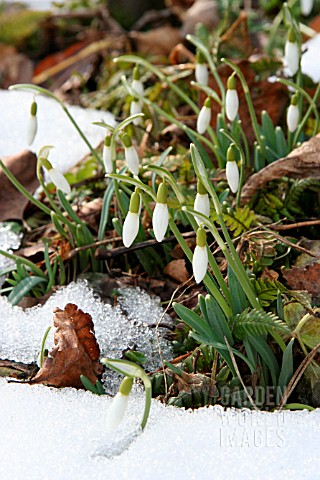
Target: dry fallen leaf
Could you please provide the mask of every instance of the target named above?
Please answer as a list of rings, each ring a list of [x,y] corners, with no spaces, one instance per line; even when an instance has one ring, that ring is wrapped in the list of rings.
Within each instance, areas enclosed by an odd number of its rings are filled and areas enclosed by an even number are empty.
[[[298,267],[294,266],[289,269],[283,269],[282,273],[288,284],[293,290],[299,290],[308,291],[312,295],[313,299],[316,303],[320,301],[320,263],[314,263],[302,267]]]
[[[188,281],[191,277],[186,268],[186,264],[185,259],[176,259],[178,260],[173,260],[167,264],[163,271],[164,274],[169,276],[173,279],[180,283],[184,283]]]
[[[54,340],[55,346],[50,353],[48,357],[44,360],[43,365],[35,377],[30,380],[30,384],[37,384],[42,383],[56,387],[69,386],[79,388],[83,387],[82,383],[80,379],[80,375],[84,375],[95,385],[98,375],[102,373],[102,366],[99,362],[100,350],[94,334],[94,327],[91,316],[81,310],[75,304],[66,304],[64,311],[56,307],[54,311],[54,326],[57,328],[54,335]]]
[[[129,38],[133,40],[135,44],[135,49],[141,53],[147,54],[149,53],[155,55],[169,55],[170,52],[181,39],[180,34],[178,29],[173,27],[169,25],[165,25],[151,30],[146,32],[133,31],[129,33]]]
[[[253,195],[261,189],[270,181],[286,176],[293,178],[306,178],[310,177],[320,179],[320,133],[294,150],[286,157],[275,161],[250,177],[245,184],[241,193],[241,202],[243,205],[248,203]]]
[[[0,183],[1,187],[0,194],[0,221],[3,221],[17,219],[22,219],[25,208],[28,203],[28,199],[17,190],[6,176],[0,168]],[[33,193],[39,185],[36,175],[36,165],[37,159],[35,154],[26,150],[16,155],[12,156],[3,159],[3,163],[23,186],[27,189],[29,193]]]
[[[16,48],[8,45],[0,44],[0,87],[4,89],[8,88],[11,85],[18,83],[30,83],[32,79],[33,69],[33,65],[30,59],[26,55],[17,52]]]

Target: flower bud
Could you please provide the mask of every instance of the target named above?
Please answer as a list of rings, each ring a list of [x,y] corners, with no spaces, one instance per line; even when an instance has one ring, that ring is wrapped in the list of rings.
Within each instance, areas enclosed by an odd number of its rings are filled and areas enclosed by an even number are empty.
[[[130,137],[127,133],[123,133],[120,137],[125,149],[125,158],[129,169],[133,175],[138,175],[139,171],[139,158],[136,150],[132,144],[131,138]]]
[[[226,176],[230,189],[232,193],[236,193],[238,189],[239,185],[239,171],[238,166],[236,160],[235,152],[235,148],[234,144],[231,144],[227,152]]]
[[[293,76],[294,75],[296,74],[299,68],[300,62],[300,53],[298,44],[296,40],[296,36],[293,28],[291,27],[288,33],[288,37],[285,46],[285,58],[288,68]]]
[[[210,98],[208,97],[205,101],[205,102],[202,108],[199,113],[197,121],[197,130],[199,134],[204,134],[210,124],[211,118],[211,105],[212,103]]]
[[[120,386],[119,391],[115,396],[109,409],[107,415],[106,424],[107,432],[110,433],[117,429],[117,428],[122,421],[124,417],[127,408],[129,395],[132,389],[133,379],[129,377],[125,377],[122,382]]]
[[[229,120],[232,121],[235,119],[238,113],[239,105],[239,101],[238,94],[236,88],[236,83],[235,74],[232,74],[229,78],[227,82],[226,103],[225,107],[226,111],[226,115]]]
[[[307,16],[309,16],[313,8],[314,0],[300,0],[300,6],[302,15]]]
[[[35,138],[37,131],[37,104],[34,100],[31,105],[29,121],[28,121],[26,138],[27,136],[27,144],[30,145],[32,144]]]
[[[135,92],[142,96],[144,95],[144,89],[143,84],[140,79],[140,73],[138,65],[136,65],[133,70],[133,76],[132,85],[133,95]]]
[[[130,202],[129,211],[126,217],[123,225],[123,229],[122,233],[123,243],[127,248],[131,246],[135,239],[138,233],[139,229],[139,222],[140,200],[140,194],[135,191],[131,196]]]
[[[142,112],[142,102],[138,100],[134,99],[133,99],[130,104],[130,115],[134,115]],[[133,120],[133,124],[137,126],[137,125],[141,124],[141,117],[138,117]]]
[[[103,149],[103,161],[106,173],[112,173],[113,168],[112,161],[111,141],[111,136],[107,135],[105,138]]]
[[[200,283],[203,279],[207,272],[208,264],[208,257],[206,239],[206,235],[205,230],[200,226],[197,231],[196,244],[197,242],[194,252],[193,256],[192,263],[193,272],[196,283]]]
[[[165,235],[168,226],[169,216],[167,201],[168,191],[167,185],[163,182],[159,186],[157,194],[157,202],[153,213],[152,222],[155,237],[158,242],[162,241]]]
[[[289,132],[293,133],[297,128],[298,127],[299,119],[298,94],[294,94],[292,98],[291,97],[291,102],[289,107],[287,111],[287,124]]]
[[[208,194],[205,188],[202,183],[198,180],[197,185],[197,192],[194,204],[194,210],[199,212],[208,217],[209,217],[210,213],[210,202]],[[195,216],[197,222],[199,226],[201,222],[202,221],[200,217]]]
[[[49,176],[51,180],[57,188],[66,194],[68,194],[71,192],[71,188],[68,182],[64,176],[59,170],[55,168],[50,168],[52,169],[47,170]]]

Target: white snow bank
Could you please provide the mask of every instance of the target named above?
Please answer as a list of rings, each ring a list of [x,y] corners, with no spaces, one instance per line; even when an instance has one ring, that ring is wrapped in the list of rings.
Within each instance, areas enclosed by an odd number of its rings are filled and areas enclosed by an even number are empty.
[[[131,398],[126,420],[116,435],[110,438],[105,431],[105,413],[110,401],[108,396],[99,397],[87,392],[70,389],[59,390],[42,386],[32,386],[8,383],[0,379],[0,424],[1,428],[0,445],[0,477],[4,480],[58,480],[62,479],[83,480],[91,478],[97,480],[149,480],[232,479],[310,479],[319,478],[320,411],[273,413],[228,410],[224,412],[221,407],[203,408],[193,412],[165,406],[154,400],[152,404],[151,417],[144,432],[134,438],[132,433],[139,424],[143,409],[143,397]],[[113,452],[117,454],[110,458]]]
[[[36,100],[38,107],[38,130],[34,143],[29,147],[26,142],[27,125],[30,113],[30,107],[34,97],[33,93],[18,91],[10,91],[0,90],[1,113],[0,118],[0,157],[14,155],[27,148],[33,151],[37,154],[40,148],[45,145],[52,145],[56,147],[50,151],[49,159],[54,166],[59,168],[63,173],[79,162],[90,151],[59,104],[51,99],[37,95]],[[106,129],[91,124],[96,121],[103,121],[114,126],[116,122],[111,112],[104,112],[91,109],[84,109],[74,106],[69,106],[68,109],[89,140],[93,147],[97,147],[106,135]]]

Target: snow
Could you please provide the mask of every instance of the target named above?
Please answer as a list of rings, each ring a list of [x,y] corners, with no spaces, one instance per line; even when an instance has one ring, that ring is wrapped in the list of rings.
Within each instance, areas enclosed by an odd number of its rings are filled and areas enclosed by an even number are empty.
[[[105,414],[111,399],[106,396],[99,397],[87,392],[68,389],[59,390],[42,386],[33,386],[10,383],[0,379],[0,423],[1,427],[0,448],[1,453],[0,476],[3,480],[15,480],[19,478],[30,480],[88,479],[103,480],[135,479],[143,480],[154,479],[179,480],[199,479],[204,480],[236,478],[240,479],[318,479],[319,464],[320,412],[253,413],[249,411],[224,410],[220,407],[202,408],[194,412],[164,406],[155,400],[152,404],[151,417],[143,434],[136,433],[143,409],[143,400],[140,395],[131,400],[125,421],[116,435],[108,436],[105,427]]]
[[[22,91],[10,91],[0,90],[0,101],[2,108],[0,119],[0,157],[14,155],[27,148],[37,153],[45,145],[52,145],[56,147],[50,151],[49,158],[53,166],[58,168],[64,173],[81,160],[90,151],[59,104],[52,99],[39,95],[35,96],[38,107],[38,131],[34,142],[30,148],[26,142],[27,123],[30,115],[30,107],[34,97],[33,93]],[[91,123],[98,121],[103,121],[114,126],[115,122],[113,115],[109,112],[98,111],[91,109],[84,109],[74,106],[69,106],[68,109],[79,125],[91,143],[94,148],[103,140],[106,134],[106,130]]]

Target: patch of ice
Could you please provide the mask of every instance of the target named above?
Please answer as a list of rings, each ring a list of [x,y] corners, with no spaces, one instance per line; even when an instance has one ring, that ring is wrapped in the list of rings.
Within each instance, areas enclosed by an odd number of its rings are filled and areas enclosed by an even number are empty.
[[[315,479],[319,477],[320,410],[313,411],[272,413],[230,409],[224,411],[222,407],[201,408],[195,411],[166,407],[153,399],[150,418],[144,433],[136,435],[143,411],[143,397],[131,398],[125,420],[117,432],[110,436],[105,431],[105,413],[111,401],[107,396],[98,397],[88,392],[71,389],[59,389],[8,383],[0,379],[0,423],[1,427],[0,446],[0,478],[6,480],[43,480],[84,480],[91,478],[98,480],[193,480],[231,479],[252,480]]]
[[[2,109],[0,119],[0,157],[14,155],[26,148],[30,149],[37,154],[40,148],[45,145],[52,145],[56,147],[50,151],[49,161],[64,173],[81,160],[89,151],[87,146],[59,104],[51,99],[38,95],[36,99],[38,106],[38,131],[34,142],[30,148],[26,142],[27,125],[30,113],[30,107],[34,97],[32,93],[20,91],[8,91],[0,90],[0,101]],[[96,121],[103,121],[114,126],[116,123],[113,116],[110,112],[104,112],[91,109],[84,109],[74,106],[69,106],[68,109],[94,148],[104,139],[106,133],[105,129],[91,124]]]
[[[0,223],[0,244],[1,250],[6,251],[4,252],[12,253],[12,250],[19,248],[21,242],[22,234],[17,234],[11,230],[10,224],[6,224]],[[0,271],[15,265],[14,261],[0,254]],[[4,283],[6,276],[0,276],[0,287]]]
[[[139,288],[128,288],[121,291],[122,295],[119,299],[120,305],[113,307],[102,302],[89,287],[85,280],[81,280],[76,283],[71,283],[51,296],[43,306],[37,306],[24,311],[19,307],[13,307],[5,297],[0,297],[1,316],[0,321],[0,358],[30,363],[36,360],[44,333],[47,327],[52,324],[54,307],[64,308],[67,303],[74,303],[85,312],[90,314],[94,323],[96,337],[100,347],[101,355],[113,358],[118,358],[122,357],[122,351],[135,346],[137,350],[145,354],[147,358],[146,369],[153,370],[160,366],[159,346],[157,341],[155,329],[149,328],[145,318],[149,317],[154,323],[162,317],[163,311],[159,303],[159,299],[151,297]],[[161,350],[165,358],[172,358],[172,353],[170,344],[160,337]],[[115,393],[115,389],[107,382],[111,375],[108,370],[105,376],[107,391]],[[47,340],[47,347],[49,351],[53,346],[53,328]]]

